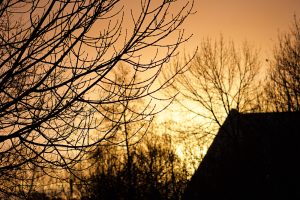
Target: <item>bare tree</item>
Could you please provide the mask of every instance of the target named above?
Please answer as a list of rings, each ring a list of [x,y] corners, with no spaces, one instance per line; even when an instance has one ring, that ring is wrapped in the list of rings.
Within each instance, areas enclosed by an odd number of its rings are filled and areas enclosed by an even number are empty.
[[[188,111],[192,118],[196,118],[198,123],[202,123],[201,125],[206,133],[216,133],[229,113],[232,108],[242,112],[248,112],[257,109],[256,100],[258,93],[258,81],[259,63],[257,57],[257,53],[246,43],[239,49],[235,46],[233,42],[225,42],[222,36],[217,42],[210,39],[206,39],[201,42],[198,53],[185,72],[180,74],[172,84],[173,89],[179,93],[176,103],[180,105],[180,109]],[[179,64],[175,62],[174,66],[175,70]],[[195,133],[195,130],[190,131]]]
[[[165,64],[176,52],[180,44],[188,40],[178,28],[191,13],[192,1],[160,1],[140,0],[139,10],[126,10],[128,4],[122,0],[78,1],[39,0],[35,1],[12,0],[5,0],[0,3],[0,121],[0,173],[11,170],[35,166],[43,168],[48,167],[62,167],[72,168],[84,155],[84,149],[96,145],[110,137],[114,127],[104,129],[103,125],[108,119],[108,110],[99,108],[127,100],[133,100],[152,95],[164,86],[153,87],[154,83]],[[142,80],[122,86],[132,88],[131,93],[124,93],[117,90],[119,86],[111,76],[110,71],[121,62],[125,63],[133,69],[134,73],[144,75]],[[176,36],[173,43],[165,42],[166,37]],[[155,54],[146,57],[142,56],[149,49]],[[136,112],[143,115],[145,107]]]
[[[289,33],[282,34],[278,40],[278,44],[275,48],[274,55],[274,59],[270,62],[271,66],[268,75],[268,82],[266,86],[266,91],[267,101],[270,110],[281,111],[300,111],[300,20],[295,16],[293,25]]]

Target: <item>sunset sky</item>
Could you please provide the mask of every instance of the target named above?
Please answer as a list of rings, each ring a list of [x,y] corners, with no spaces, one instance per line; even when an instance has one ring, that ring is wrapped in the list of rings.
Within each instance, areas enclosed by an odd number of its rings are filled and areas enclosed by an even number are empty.
[[[203,37],[209,36],[213,38],[217,37],[222,33],[225,38],[229,38],[238,43],[246,40],[260,49],[261,54],[267,57],[270,56],[270,51],[272,50],[273,46],[277,39],[278,33],[284,31],[288,30],[293,20],[293,15],[295,14],[300,18],[300,0],[195,0],[194,10],[198,12],[190,17],[185,24],[185,29],[188,33],[192,33],[195,35],[187,45],[185,46],[192,47],[196,46]]]
[[[99,199],[187,199],[186,192],[195,179],[191,178],[201,162],[205,163],[198,169],[208,172],[203,177],[213,186],[207,190],[211,193],[230,194],[229,190],[218,190],[213,174],[222,178],[221,183],[227,184],[226,178],[239,184],[242,179],[252,177],[247,187],[256,183],[268,192],[283,185],[276,180],[290,180],[299,167],[293,163],[297,150],[297,141],[286,147],[280,143],[288,144],[289,140],[281,140],[281,132],[288,132],[286,121],[295,122],[292,112],[298,115],[300,98],[298,70],[300,36],[300,0],[89,0],[85,1],[47,0],[0,0],[0,199]],[[281,40],[274,59],[274,48],[278,41],[279,35],[292,32],[292,34]],[[259,169],[258,178],[247,172],[252,168]],[[298,185],[286,182],[286,186],[299,189]],[[213,165],[205,165],[206,160],[214,160]],[[276,122],[275,132],[270,128]],[[289,167],[296,170],[286,173]],[[267,116],[265,120],[255,116]],[[277,174],[283,168],[284,175]],[[216,149],[216,156],[210,154]],[[299,173],[294,180],[300,179]]]

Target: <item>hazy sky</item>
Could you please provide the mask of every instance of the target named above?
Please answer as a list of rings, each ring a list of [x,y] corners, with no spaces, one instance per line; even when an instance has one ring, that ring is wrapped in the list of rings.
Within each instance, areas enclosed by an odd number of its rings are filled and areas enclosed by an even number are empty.
[[[295,14],[300,18],[300,0],[195,0],[195,9],[197,13],[190,17],[186,23],[185,28],[188,33],[193,33],[194,35],[193,39],[187,45],[190,47],[196,45],[201,38],[208,36],[217,37],[222,33],[225,37],[233,40],[239,42],[246,40],[260,48],[262,54],[268,55],[273,47],[273,43],[276,42],[279,31],[289,30],[288,29],[293,20],[293,15]]]

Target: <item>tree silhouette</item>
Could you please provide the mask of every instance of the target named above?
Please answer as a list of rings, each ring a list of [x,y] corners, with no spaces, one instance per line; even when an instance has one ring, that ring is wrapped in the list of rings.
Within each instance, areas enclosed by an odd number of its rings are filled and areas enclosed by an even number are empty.
[[[141,0],[138,12],[124,9],[125,1],[118,0],[96,1],[39,0],[35,1],[5,0],[0,3],[0,123],[0,175],[10,170],[30,169],[34,166],[41,168],[65,168],[70,169],[84,157],[85,149],[96,145],[106,140],[113,131],[112,127],[98,131],[97,128],[101,127],[108,121],[108,110],[99,108],[127,100],[133,100],[152,95],[163,87],[153,87],[154,83],[165,64],[176,52],[180,44],[188,40],[178,28],[191,13],[192,1],[185,2],[163,1],[155,2],[148,0]],[[123,87],[130,87],[132,92],[128,93],[123,93],[116,90],[119,86],[111,77],[111,70],[121,62],[129,66],[135,73],[143,75],[143,79]],[[151,58],[143,56],[148,48],[155,53]],[[173,42],[166,42],[165,39],[173,35],[177,36]],[[135,112],[143,115],[144,107]],[[7,189],[0,186],[1,193]],[[180,9],[175,11],[174,7],[179,5]]]
[[[300,20],[295,16],[293,25],[289,33],[282,34],[278,40],[278,44],[275,49],[274,54],[274,58],[271,62],[271,66],[268,72],[268,82],[266,86],[266,104],[268,104],[269,109],[277,111],[300,111]]]
[[[179,95],[176,101],[183,109],[193,114],[193,116],[201,119],[199,123],[202,121],[202,127],[206,133],[215,133],[221,126],[224,120],[232,108],[242,112],[248,112],[257,109],[256,99],[259,92],[258,88],[259,84],[258,82],[259,64],[257,54],[246,42],[240,49],[235,46],[233,42],[226,42],[221,35],[220,39],[213,41],[209,38],[202,41],[195,57],[189,65],[185,72],[181,72],[181,74],[176,77],[176,81],[172,82],[172,87],[173,91],[178,91]],[[180,62],[173,64],[175,71]],[[170,89],[167,93],[170,94]]]
[[[130,177],[128,177],[128,158],[126,150],[119,147],[121,146],[111,146],[114,150],[107,151],[107,149],[100,146],[94,154],[95,164],[96,170],[90,174],[90,183],[86,189],[82,191],[82,198],[85,199],[166,199],[181,199],[188,177],[185,166],[180,161],[173,149],[170,136],[160,136],[153,134],[148,134],[138,145],[132,146],[130,154],[131,154],[131,169],[132,173]]]

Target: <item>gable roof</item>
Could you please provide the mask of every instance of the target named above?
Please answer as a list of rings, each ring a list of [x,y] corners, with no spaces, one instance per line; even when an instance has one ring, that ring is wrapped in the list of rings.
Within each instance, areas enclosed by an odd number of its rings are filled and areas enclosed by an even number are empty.
[[[226,199],[281,199],[300,199],[300,167],[298,159],[300,158],[300,112],[288,113],[239,113],[235,110],[232,110],[223,124],[209,149],[188,185],[183,198],[187,200],[200,199],[213,199],[217,198]]]

